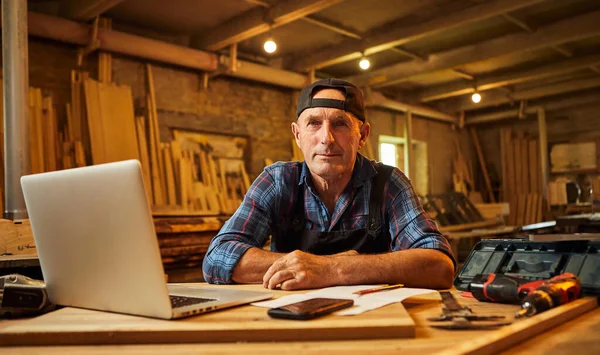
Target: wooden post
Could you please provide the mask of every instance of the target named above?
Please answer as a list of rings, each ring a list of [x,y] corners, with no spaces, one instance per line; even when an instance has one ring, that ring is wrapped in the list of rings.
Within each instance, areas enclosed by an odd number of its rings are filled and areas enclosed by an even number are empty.
[[[470,127],[470,131],[476,150],[483,175],[487,190],[488,190],[489,202],[494,203],[496,202],[493,192],[490,180],[482,150],[480,145],[476,131],[474,127]]]
[[[549,173],[548,166],[548,142],[545,110],[543,107],[539,107],[537,111],[538,117],[539,142],[540,148],[541,181],[542,186],[541,187],[542,195],[546,201],[548,198],[548,177]]]
[[[413,133],[412,126],[412,114],[411,110],[406,112],[405,127],[405,138],[404,161],[404,172],[410,179],[414,177],[413,165],[413,158],[414,156],[412,146],[412,137]]]
[[[309,84],[311,84],[316,81],[315,70],[315,68],[312,68],[309,70],[308,77]]]
[[[237,56],[237,43],[235,43],[230,46],[230,65],[229,70],[232,74],[233,73],[237,72],[238,67]]]

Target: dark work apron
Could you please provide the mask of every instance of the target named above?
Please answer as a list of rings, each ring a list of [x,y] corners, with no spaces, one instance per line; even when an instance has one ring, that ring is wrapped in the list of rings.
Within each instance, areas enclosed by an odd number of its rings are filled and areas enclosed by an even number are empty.
[[[305,229],[304,208],[304,195],[297,192],[290,220],[286,233],[279,233],[279,237],[275,242],[276,251],[286,253],[298,250],[318,255],[329,255],[350,250],[354,250],[362,254],[371,254],[388,252],[390,248],[390,239],[389,230],[383,228],[381,211],[384,198],[383,194],[385,185],[391,174],[393,168],[379,163],[376,167],[377,173],[374,183],[372,184],[369,205],[369,214],[366,228],[353,230],[325,232]]]

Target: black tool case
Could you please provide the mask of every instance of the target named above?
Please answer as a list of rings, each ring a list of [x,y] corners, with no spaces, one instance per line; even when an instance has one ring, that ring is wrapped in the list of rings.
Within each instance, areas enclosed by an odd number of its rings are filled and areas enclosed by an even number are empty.
[[[582,283],[583,294],[600,296],[600,240],[580,240],[544,242],[535,242],[519,239],[503,240],[491,239],[479,241],[474,247],[454,281],[454,286],[459,290],[467,291],[470,283],[475,275],[494,273],[522,277],[528,280],[534,280],[547,279],[565,272],[570,272],[578,276]]]

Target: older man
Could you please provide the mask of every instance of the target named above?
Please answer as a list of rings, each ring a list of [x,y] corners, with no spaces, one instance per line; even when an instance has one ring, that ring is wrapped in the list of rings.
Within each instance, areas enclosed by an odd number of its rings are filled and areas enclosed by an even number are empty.
[[[367,159],[358,152],[364,145],[370,133],[370,125],[366,122],[362,94],[359,88],[348,82],[336,78],[316,81],[302,90],[297,107],[297,120],[291,127],[297,144],[304,154],[305,162],[279,162],[267,167],[251,186],[242,204],[212,241],[203,264],[204,278],[211,283],[261,283],[268,289],[279,287],[284,290],[303,289],[352,284],[399,283],[414,287],[447,288],[452,285],[454,260],[447,241],[438,231],[436,225],[423,210],[408,179],[400,170]],[[261,249],[271,234],[271,252]]]

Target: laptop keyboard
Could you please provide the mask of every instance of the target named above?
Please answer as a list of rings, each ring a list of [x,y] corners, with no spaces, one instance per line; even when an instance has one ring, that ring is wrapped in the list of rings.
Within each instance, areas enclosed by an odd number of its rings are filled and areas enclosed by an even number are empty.
[[[217,299],[192,297],[180,296],[170,295],[171,302],[173,308],[177,308],[191,305],[213,301]]]

